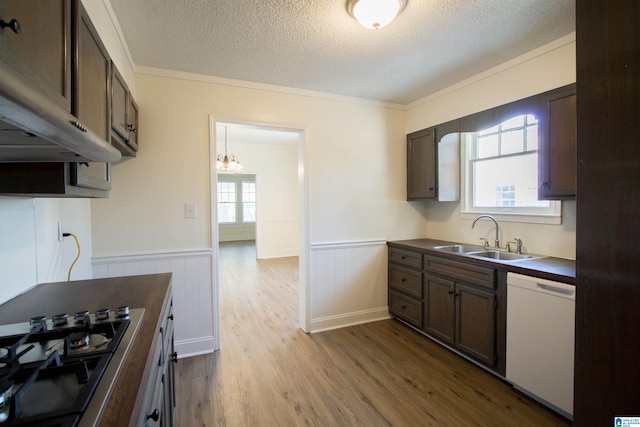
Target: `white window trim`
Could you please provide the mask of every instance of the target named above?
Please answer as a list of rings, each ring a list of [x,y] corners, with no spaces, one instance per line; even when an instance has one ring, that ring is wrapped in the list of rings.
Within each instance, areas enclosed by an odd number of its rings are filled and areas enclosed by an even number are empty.
[[[480,215],[487,214],[494,217],[501,222],[512,222],[523,223],[542,224],[557,225],[562,224],[561,214],[545,215],[534,215],[511,213],[503,213],[488,211],[460,211],[460,219],[471,220],[475,220]],[[559,202],[553,202],[560,206],[562,204]]]
[[[509,207],[481,208],[474,208],[472,201],[472,192],[468,190],[471,186],[467,156],[466,154],[467,144],[463,137],[460,145],[461,151],[461,193],[460,218],[471,220],[476,219],[479,215],[488,214],[494,216],[498,221],[505,222],[544,224],[557,225],[562,223],[561,201],[550,201],[551,207],[550,212],[541,213],[529,212],[512,212],[513,208]]]

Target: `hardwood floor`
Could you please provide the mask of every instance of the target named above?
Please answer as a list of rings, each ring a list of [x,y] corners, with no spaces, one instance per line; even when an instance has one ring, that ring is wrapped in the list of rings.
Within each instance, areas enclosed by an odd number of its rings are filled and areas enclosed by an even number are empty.
[[[508,385],[395,320],[388,320],[308,335],[297,328],[298,313],[297,300],[298,258],[255,260],[255,247],[235,243],[222,245],[220,253],[221,350],[214,354],[179,360],[177,367],[177,426],[512,426],[568,426],[567,422],[511,389]]]

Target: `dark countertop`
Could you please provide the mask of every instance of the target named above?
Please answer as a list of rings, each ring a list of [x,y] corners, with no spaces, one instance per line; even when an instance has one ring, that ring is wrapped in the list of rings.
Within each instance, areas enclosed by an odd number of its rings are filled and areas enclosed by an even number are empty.
[[[479,265],[489,266],[504,271],[517,273],[549,280],[561,282],[575,285],[575,260],[552,257],[548,257],[510,262],[487,259],[487,260],[469,257],[455,253],[437,250],[433,248],[439,246],[461,244],[458,242],[454,242],[432,239],[412,239],[414,240],[391,241],[387,242],[389,246],[411,250],[418,250],[423,253],[435,255],[453,260],[467,262]]]
[[[171,273],[158,274],[42,284],[0,305],[0,324],[24,322],[34,315],[45,315],[50,316],[57,313],[74,313],[81,310],[88,310],[92,313],[101,308],[113,308],[127,304],[131,308],[144,308],[145,312],[137,334],[123,365],[99,426],[127,426],[136,422],[141,405],[139,388],[146,383],[153,363],[151,356],[160,336],[159,331],[164,319],[161,315],[171,301]]]

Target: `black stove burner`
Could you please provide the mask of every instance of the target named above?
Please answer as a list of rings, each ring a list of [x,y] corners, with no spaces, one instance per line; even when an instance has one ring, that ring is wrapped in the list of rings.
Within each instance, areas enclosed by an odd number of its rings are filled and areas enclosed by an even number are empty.
[[[86,348],[89,347],[89,334],[85,332],[74,332],[64,341],[68,341],[69,348],[72,349]]]
[[[27,323],[0,326],[0,395],[0,426],[76,426],[91,398],[130,322],[129,316],[120,318],[110,315],[109,310],[103,310],[92,319],[88,312],[74,313],[74,324],[68,323],[66,315],[56,315],[48,322],[44,316],[36,316]]]

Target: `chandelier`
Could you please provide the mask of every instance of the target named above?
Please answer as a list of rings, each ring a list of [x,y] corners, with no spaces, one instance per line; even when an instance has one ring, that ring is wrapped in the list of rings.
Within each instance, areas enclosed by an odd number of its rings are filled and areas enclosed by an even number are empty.
[[[218,154],[217,157],[216,166],[217,170],[228,172],[238,172],[244,168],[240,163],[239,158],[233,154],[229,155],[227,151],[227,126],[225,126],[225,139],[224,154]]]

